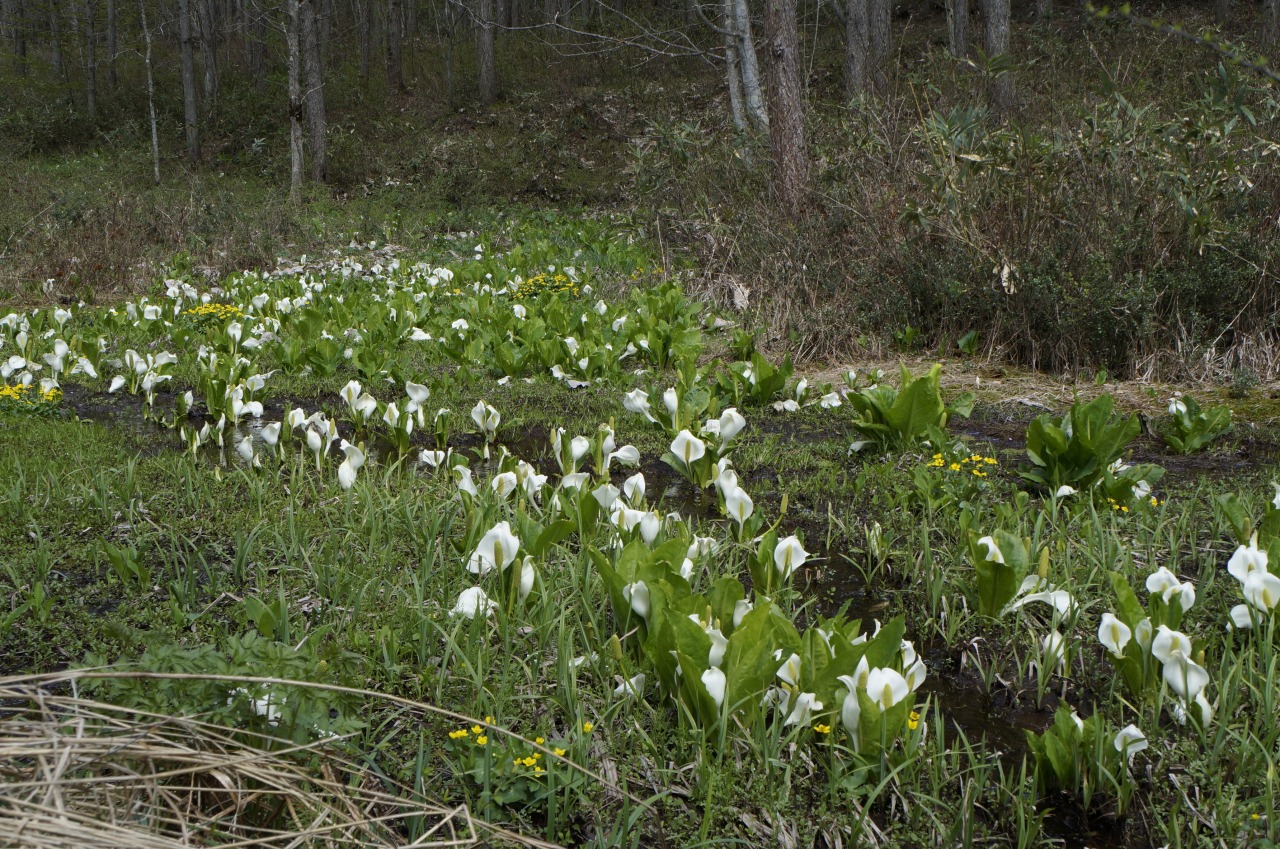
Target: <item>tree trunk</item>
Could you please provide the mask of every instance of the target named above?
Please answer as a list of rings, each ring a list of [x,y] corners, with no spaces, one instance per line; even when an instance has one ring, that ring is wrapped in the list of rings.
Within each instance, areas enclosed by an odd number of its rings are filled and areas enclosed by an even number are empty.
[[[759,131],[767,130],[769,126],[769,115],[766,105],[751,25],[750,13],[746,0],[731,0],[734,12],[732,30],[737,33],[738,56],[742,82],[744,104],[749,121]]]
[[[85,65],[86,77],[85,81],[87,113],[91,122],[96,119],[97,82],[96,71],[97,60],[96,53],[96,0],[85,0],[84,4],[85,26]]]
[[[106,8],[107,22],[106,42],[107,58],[108,86],[113,92],[118,86],[118,78],[116,64],[117,52],[117,29],[116,0],[107,0]]]
[[[13,58],[15,75],[26,76],[26,66],[25,15],[21,0],[4,0],[0,5],[0,29],[7,28],[7,33]]]
[[[736,36],[732,34],[736,29],[733,25],[733,0],[724,0],[722,18],[725,31],[724,42],[727,81],[731,114],[735,128],[740,132],[746,131],[746,119],[743,101],[741,66]]]
[[[316,17],[316,0],[301,0],[299,5],[301,49],[305,88],[304,98],[310,138],[312,179],[316,182],[324,182],[327,168],[326,122],[323,81],[323,71],[319,46],[319,29]]]
[[[200,32],[199,40],[201,52],[203,72],[203,94],[206,114],[212,114],[216,107],[217,87],[216,36],[217,21],[214,0],[196,0]]]
[[[388,85],[394,91],[399,92],[405,90],[402,65],[402,5],[401,0],[389,0],[387,11],[387,63]]]
[[[494,49],[493,0],[478,0],[478,46],[477,53],[480,95],[481,101],[484,105],[491,105],[496,98],[496,74]]]
[[[985,23],[985,32],[986,52],[989,58],[1008,54],[1010,50],[1010,0],[983,0],[983,11]],[[1014,97],[1013,79],[1008,71],[994,76],[990,83],[990,94],[991,104],[996,113],[1002,117],[1007,117],[1012,110]]]
[[[196,83],[192,37],[190,0],[179,0],[179,32],[184,111],[184,123],[186,136],[187,156],[190,163],[194,165],[200,161],[200,142],[198,118],[198,97]]]
[[[868,0],[847,0],[845,10],[845,50],[844,75],[846,100],[851,101],[867,91],[867,67],[869,44],[868,19]]]
[[[1229,20],[1230,14],[1230,0],[1216,0],[1215,7],[1215,13],[1218,25],[1225,28]]]
[[[1037,23],[1044,24],[1048,22],[1052,15],[1052,0],[1036,0],[1035,5],[1035,19]]]
[[[891,24],[892,0],[868,0],[868,51],[871,67],[871,73],[876,89],[882,93],[887,91],[891,80],[890,67],[893,50]]]
[[[53,52],[52,61],[55,74],[59,79],[65,79],[66,73],[62,47],[61,30],[61,19],[56,1],[50,3],[49,11],[49,26]]]
[[[1267,18],[1266,37],[1267,43],[1273,50],[1280,45],[1280,0],[1267,0],[1266,13],[1267,11]]]
[[[140,19],[144,37],[145,49],[144,61],[145,65],[153,166],[155,183],[159,185],[161,180],[159,146],[158,137],[158,125],[155,105],[154,84],[152,60],[152,43],[151,34],[147,21],[145,7],[145,0],[139,0]]]
[[[301,202],[304,163],[302,118],[303,106],[301,84],[302,68],[299,0],[286,0],[287,27],[288,109],[291,163],[289,202],[297,207]]]
[[[360,43],[359,70],[362,88],[367,88],[369,83],[372,33],[370,14],[369,0],[356,0],[355,7]]]
[[[968,27],[970,14],[969,0],[947,0],[946,11],[947,9],[949,41],[949,49],[953,56],[964,59],[967,55],[968,49]]]
[[[799,65],[796,0],[766,0],[765,28],[768,55],[767,82],[771,151],[773,159],[773,179],[779,202],[784,212],[793,218],[800,215],[804,207],[808,188],[809,166],[805,137],[804,117],[805,105]]]

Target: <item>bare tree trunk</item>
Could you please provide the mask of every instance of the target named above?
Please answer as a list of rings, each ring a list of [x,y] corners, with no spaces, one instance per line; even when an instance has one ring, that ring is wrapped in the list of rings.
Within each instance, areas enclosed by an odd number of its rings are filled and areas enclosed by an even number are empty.
[[[359,70],[362,87],[367,88],[369,83],[372,33],[370,14],[369,0],[356,0],[355,7],[360,43]]]
[[[1037,23],[1043,24],[1048,22],[1052,15],[1052,0],[1036,0],[1035,5],[1035,19]]]
[[[478,43],[477,54],[480,94],[481,102],[485,105],[492,104],[496,98],[496,74],[494,49],[493,0],[478,0]]]
[[[889,67],[893,53],[891,19],[892,0],[868,0],[868,51],[875,88],[882,93],[887,91],[891,78]]]
[[[96,27],[96,0],[85,0],[84,5],[86,54],[85,52],[86,88],[86,99],[88,118],[92,121],[96,120],[97,81],[96,72],[97,68],[96,45],[97,38]]]
[[[179,32],[184,110],[184,120],[188,160],[193,166],[200,161],[200,140],[198,118],[198,97],[196,83],[192,37],[190,0],[179,0]]]
[[[1267,0],[1266,12],[1267,16],[1266,36],[1267,44],[1273,49],[1280,45],[1280,0]]]
[[[867,67],[869,44],[868,17],[868,0],[847,0],[845,10],[845,50],[844,75],[846,100],[851,100],[866,92],[868,80],[867,75]]]
[[[200,32],[199,40],[203,67],[203,89],[205,113],[211,115],[216,108],[217,88],[217,65],[216,61],[217,21],[214,0],[196,0]]]
[[[1218,25],[1223,28],[1228,24],[1230,16],[1230,0],[1216,0],[1215,7],[1215,13]]]
[[[970,12],[969,5],[969,0],[947,0],[946,8],[948,21],[949,43],[949,48],[952,55],[958,58],[966,58],[968,50],[968,28]]]
[[[809,163],[805,137],[804,117],[805,105],[800,73],[796,11],[796,0],[766,0],[765,30],[768,55],[767,80],[771,150],[773,161],[773,180],[781,207],[788,216],[797,217],[803,212],[808,188]]]
[[[736,129],[742,133],[746,128],[746,119],[744,106],[741,73],[741,65],[736,37],[733,33],[736,28],[732,26],[733,16],[733,0],[724,0],[723,4],[724,38],[727,82],[732,120]]]
[[[147,22],[145,6],[145,0],[138,0],[145,45],[144,59],[146,75],[152,157],[155,183],[159,186],[161,179],[158,133],[158,125],[155,104],[152,58],[152,44],[151,33]]]
[[[23,6],[21,0],[3,0],[0,4],[0,30],[7,28],[7,33],[14,64],[14,72],[19,76],[26,76],[26,52],[25,29],[26,24]]]
[[[743,90],[743,99],[749,121],[759,131],[767,130],[769,126],[769,116],[765,101],[752,29],[749,9],[746,0],[732,0],[733,15],[731,30],[737,33],[738,56]]]
[[[52,59],[55,75],[60,79],[65,79],[66,75],[61,36],[61,18],[56,2],[51,2],[49,8],[49,25],[53,54]]]
[[[451,107],[454,103],[455,89],[454,62],[454,38],[457,26],[457,16],[456,7],[451,3],[445,5],[443,17],[444,27],[443,41],[444,45],[444,64],[446,95],[446,101]]]
[[[326,119],[323,82],[323,72],[319,47],[319,29],[316,18],[316,0],[302,0],[299,4],[301,49],[305,88],[304,99],[309,129],[312,179],[316,182],[324,182],[327,168]]]
[[[402,0],[389,0],[387,11],[387,62],[388,84],[393,91],[403,91],[405,87],[402,65]]]
[[[985,23],[985,46],[987,55],[992,58],[1008,54],[1010,50],[1010,0],[983,0],[983,12]],[[990,96],[993,109],[1002,117],[1007,116],[1012,110],[1014,97],[1013,80],[1010,73],[1004,72],[993,77],[990,86]]]
[[[113,92],[118,86],[118,79],[116,63],[117,53],[117,29],[116,0],[107,0],[106,9],[107,21],[106,44],[107,56],[108,86]]]
[[[288,69],[288,115],[289,119],[291,164],[289,202],[296,206],[301,203],[304,163],[302,117],[303,109],[301,83],[302,68],[299,0],[286,0]]]

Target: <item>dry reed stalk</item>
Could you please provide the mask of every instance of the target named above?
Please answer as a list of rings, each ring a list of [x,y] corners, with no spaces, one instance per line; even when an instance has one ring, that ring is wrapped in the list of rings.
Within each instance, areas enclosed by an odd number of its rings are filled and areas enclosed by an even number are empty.
[[[353,761],[330,737],[293,745],[274,737],[201,721],[197,718],[166,716],[80,697],[78,684],[95,678],[132,677],[134,673],[79,671],[0,679],[0,849],[170,849],[217,846],[226,849],[329,849],[466,847],[497,841],[533,847],[555,847],[472,817],[467,807],[434,803]],[[468,719],[429,705],[353,689],[370,700],[383,699],[399,707]],[[269,683],[299,687],[336,688],[302,682],[208,676],[237,684]],[[136,678],[197,678],[201,676],[137,673]]]

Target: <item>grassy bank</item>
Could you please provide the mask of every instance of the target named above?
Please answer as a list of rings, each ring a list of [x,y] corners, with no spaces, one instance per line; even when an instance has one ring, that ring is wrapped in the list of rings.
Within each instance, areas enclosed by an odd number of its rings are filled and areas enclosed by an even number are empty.
[[[948,363],[949,380],[868,372],[804,380],[662,278],[656,248],[600,221],[523,217],[491,230],[438,235],[418,253],[363,245],[216,282],[174,267],[131,302],[18,315],[2,324],[9,386],[30,373],[33,387],[0,400],[5,673],[40,673],[81,665],[242,679],[110,679],[90,694],[138,710],[197,715],[270,741],[305,744],[340,760],[352,784],[400,789],[392,808],[422,799],[461,804],[498,826],[565,845],[1042,845],[1187,845],[1275,841],[1275,598],[1274,421],[1178,427],[1159,399],[1138,392],[1146,422],[1082,402],[1060,449],[1042,445],[1070,403],[978,363]],[[354,693],[317,692],[249,677],[347,685],[435,705],[470,718],[467,722]],[[1162,435],[1213,437],[1196,457],[1174,455]]]

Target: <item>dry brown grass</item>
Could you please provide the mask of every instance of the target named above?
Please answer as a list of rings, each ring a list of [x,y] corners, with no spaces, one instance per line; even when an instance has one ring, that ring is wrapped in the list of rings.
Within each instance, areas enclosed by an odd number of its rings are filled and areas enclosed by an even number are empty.
[[[547,847],[556,845],[517,834],[473,817],[467,807],[433,803],[351,759],[349,750],[324,737],[300,745],[187,717],[167,716],[101,702],[81,695],[82,684],[94,678],[131,676],[135,673],[75,671],[47,675],[0,679],[0,847],[7,849],[175,849],[179,847],[260,847],[274,849],[385,847],[455,847],[501,844]],[[469,722],[477,721],[430,705],[370,692],[299,682],[227,678],[227,684],[268,684],[336,689],[363,696],[371,708],[384,706],[419,714],[434,713]],[[417,839],[407,839],[411,820],[417,824]],[[219,676],[139,675],[144,677],[183,678]],[[613,792],[611,783],[593,776]]]

